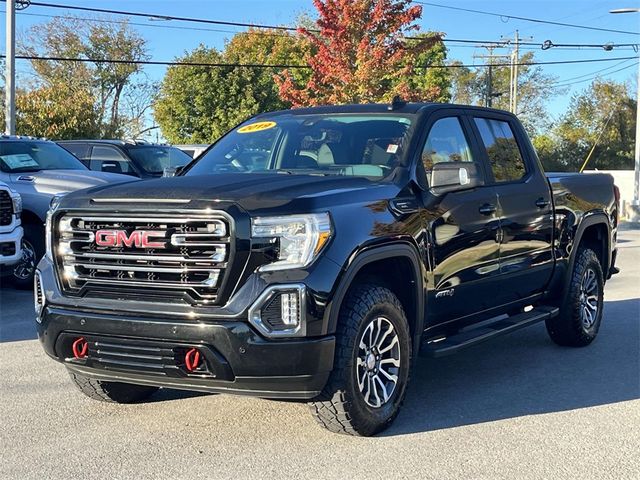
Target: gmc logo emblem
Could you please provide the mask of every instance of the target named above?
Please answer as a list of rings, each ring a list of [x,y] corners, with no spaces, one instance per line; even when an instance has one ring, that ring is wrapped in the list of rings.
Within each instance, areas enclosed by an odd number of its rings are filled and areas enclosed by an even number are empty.
[[[116,247],[157,248],[166,248],[166,242],[151,241],[154,238],[164,238],[165,232],[154,231],[136,230],[129,234],[124,230],[98,230],[95,234],[95,241],[96,245],[104,247]]]

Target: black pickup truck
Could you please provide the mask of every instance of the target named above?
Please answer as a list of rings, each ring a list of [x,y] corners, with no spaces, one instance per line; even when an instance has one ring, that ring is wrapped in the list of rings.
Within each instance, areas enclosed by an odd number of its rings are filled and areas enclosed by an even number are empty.
[[[603,312],[603,283],[615,272],[618,193],[610,175],[545,174],[517,117],[502,111],[454,105],[393,102],[390,106],[377,104],[309,108],[261,114],[233,129],[175,177],[94,188],[54,198],[48,216],[47,254],[39,265],[35,288],[38,335],[47,354],[67,367],[75,384],[89,397],[114,402],[140,402],[162,387],[308,401],[318,422],[331,431],[370,436],[386,428],[398,414],[417,355],[442,356],[543,320],[553,342],[578,348],[590,344],[598,334]]]

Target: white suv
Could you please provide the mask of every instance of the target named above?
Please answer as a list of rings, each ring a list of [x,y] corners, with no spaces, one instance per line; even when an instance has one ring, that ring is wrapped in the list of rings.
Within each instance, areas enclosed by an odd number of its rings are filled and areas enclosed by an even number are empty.
[[[10,188],[7,184],[0,182],[0,267],[14,265],[21,259],[22,253],[21,245],[23,236],[23,230],[21,223],[22,202],[19,194]]]

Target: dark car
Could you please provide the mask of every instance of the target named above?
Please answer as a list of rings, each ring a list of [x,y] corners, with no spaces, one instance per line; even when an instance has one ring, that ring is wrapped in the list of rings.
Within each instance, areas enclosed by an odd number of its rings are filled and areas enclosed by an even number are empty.
[[[166,170],[172,171],[177,168],[182,167],[192,160],[190,156],[181,150],[172,146],[161,144],[153,144],[142,141],[114,140],[69,140],[56,142],[69,151],[91,170],[98,171],[131,175],[141,178],[161,177]]]
[[[610,175],[545,174],[521,123],[511,113],[475,107],[394,102],[390,105],[358,105],[297,109],[258,115],[226,134],[176,177],[97,188],[64,196],[50,211],[49,254],[39,265],[36,294],[37,328],[45,352],[68,368],[75,383],[88,397],[115,402],[141,401],[163,387],[309,401],[318,423],[335,432],[369,436],[389,426],[399,411],[417,355],[442,356],[538,322],[545,322],[550,338],[559,345],[583,347],[595,340],[602,319],[604,283],[615,271],[619,194]]]

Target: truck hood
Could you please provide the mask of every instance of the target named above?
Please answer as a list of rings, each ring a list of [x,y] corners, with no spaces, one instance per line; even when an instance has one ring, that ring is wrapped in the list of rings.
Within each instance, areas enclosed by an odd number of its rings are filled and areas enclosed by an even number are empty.
[[[163,202],[170,206],[180,203],[185,206],[192,205],[233,203],[250,212],[270,213],[279,211],[293,213],[304,210],[310,210],[332,205],[393,198],[400,188],[392,182],[372,180],[363,177],[284,174],[260,174],[234,173],[199,176],[186,176],[148,180],[140,182],[94,188],[68,196],[64,203],[73,202],[75,207],[87,206],[95,202],[107,205],[112,201],[120,204],[127,199],[131,199],[131,204],[149,202],[160,206]]]
[[[28,191],[35,193],[52,195],[59,194],[101,185],[106,185],[115,183],[128,182],[136,179],[134,177],[104,172],[99,172],[88,170],[42,170],[44,171],[12,174],[11,179],[13,185],[22,192]]]

